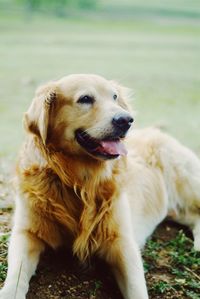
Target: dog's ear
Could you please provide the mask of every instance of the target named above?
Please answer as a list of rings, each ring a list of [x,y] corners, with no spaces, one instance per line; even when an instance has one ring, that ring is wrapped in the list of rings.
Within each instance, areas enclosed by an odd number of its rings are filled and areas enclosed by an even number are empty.
[[[25,113],[24,118],[24,125],[26,130],[36,135],[42,139],[43,144],[46,144],[48,132],[48,128],[50,120],[50,115],[55,104],[57,97],[56,86],[54,82],[50,82],[50,83],[40,87],[36,92],[35,96],[27,112]]]
[[[117,82],[112,80],[111,83],[116,89],[118,92],[119,96],[118,100],[121,107],[131,113],[133,113],[133,112],[132,108],[130,104],[130,100],[132,99],[133,95],[133,91],[130,89],[122,85]]]

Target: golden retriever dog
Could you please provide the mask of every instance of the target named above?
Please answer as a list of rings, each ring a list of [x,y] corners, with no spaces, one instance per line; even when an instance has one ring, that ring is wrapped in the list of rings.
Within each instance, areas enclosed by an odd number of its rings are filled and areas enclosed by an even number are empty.
[[[36,269],[40,255],[47,245],[55,249],[65,245],[71,247],[72,251],[81,261],[85,261],[90,255],[95,255],[105,260],[112,268],[122,294],[125,299],[148,299],[140,250],[159,223],[168,215],[172,215],[175,221],[188,225],[192,229],[195,249],[200,250],[200,161],[194,153],[169,136],[153,128],[136,130],[127,134],[133,122],[133,116],[127,101],[127,90],[116,83],[95,75],[69,75],[39,88],[32,103],[25,116],[24,120],[27,136],[20,155],[17,167],[17,194],[14,222],[9,248],[7,277],[3,288],[0,293],[0,299],[24,299],[28,291],[29,281]]]

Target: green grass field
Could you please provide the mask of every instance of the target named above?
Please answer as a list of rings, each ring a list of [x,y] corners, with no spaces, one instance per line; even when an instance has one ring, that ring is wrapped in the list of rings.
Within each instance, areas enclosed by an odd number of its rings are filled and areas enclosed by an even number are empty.
[[[150,4],[145,7],[145,1],[135,1],[125,0],[123,8],[129,10],[129,17],[123,14],[118,18],[122,5],[118,1],[116,6],[113,1],[102,1],[101,5],[100,14],[90,12],[89,17],[85,14],[80,17],[63,19],[45,15],[35,16],[30,16],[20,13],[0,13],[0,134],[1,138],[0,147],[0,156],[11,155],[15,156],[23,137],[22,122],[22,115],[27,108],[33,96],[35,88],[40,84],[51,79],[55,79],[71,73],[97,73],[112,79],[116,79],[134,90],[136,99],[134,106],[138,112],[136,121],[137,127],[157,124],[165,127],[170,132],[186,144],[198,151],[200,147],[199,129],[200,125],[200,20],[192,15],[200,13],[200,6],[197,1],[182,1],[178,0],[165,2],[152,1],[148,18],[147,14]],[[134,9],[139,7],[138,18]],[[163,8],[167,11],[167,16],[163,15]],[[191,13],[185,16],[183,11]],[[130,11],[134,12],[131,19]],[[172,13],[179,11],[178,15]]]

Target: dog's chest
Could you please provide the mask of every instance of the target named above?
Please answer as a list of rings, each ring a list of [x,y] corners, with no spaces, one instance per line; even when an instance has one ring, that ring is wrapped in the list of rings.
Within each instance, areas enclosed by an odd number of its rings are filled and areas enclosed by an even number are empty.
[[[103,183],[95,184],[95,177],[81,185],[81,188],[69,187],[64,184],[55,176],[50,171],[47,175],[42,172],[39,176],[37,174],[37,185],[32,175],[26,176],[26,184],[22,185],[24,192],[28,193],[30,209],[37,214],[37,221],[33,220],[36,225],[34,231],[52,247],[56,247],[60,245],[60,236],[63,243],[68,243],[68,238],[72,240],[74,253],[82,260],[99,250],[102,245],[116,237],[116,224],[113,218],[113,213],[112,209],[113,203],[116,197],[116,185],[114,181],[104,181]],[[51,236],[51,240],[49,241],[47,236]],[[54,244],[54,239],[58,240]],[[53,237],[55,233],[56,238]],[[49,228],[46,230],[43,228]]]

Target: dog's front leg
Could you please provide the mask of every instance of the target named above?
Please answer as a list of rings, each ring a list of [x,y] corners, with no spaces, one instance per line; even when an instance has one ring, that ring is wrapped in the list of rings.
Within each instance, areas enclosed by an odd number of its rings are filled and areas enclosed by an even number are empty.
[[[130,238],[124,236],[119,239],[115,241],[106,248],[104,252],[104,257],[111,266],[122,294],[125,299],[147,299],[148,297],[142,261],[141,257],[140,252],[136,243]]]
[[[116,226],[117,227],[113,226],[113,232],[104,244],[102,245],[100,253],[111,266],[123,296],[126,299],[148,299],[148,295],[147,291],[141,254],[137,242],[135,241],[131,218],[132,217],[131,210],[129,203],[125,194],[123,194],[117,202],[112,214],[115,221]]]
[[[8,255],[8,271],[6,280],[3,288],[0,292],[0,299],[25,299],[26,294],[28,291],[30,277],[34,274],[39,260],[40,253],[44,250],[44,246],[43,242],[33,235],[27,231],[25,231],[14,228],[11,236]]]
[[[194,249],[198,251],[200,251],[200,219],[195,220],[197,219],[195,219],[193,228],[194,244]]]

